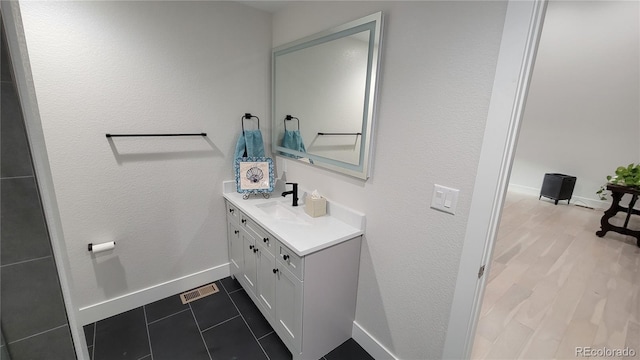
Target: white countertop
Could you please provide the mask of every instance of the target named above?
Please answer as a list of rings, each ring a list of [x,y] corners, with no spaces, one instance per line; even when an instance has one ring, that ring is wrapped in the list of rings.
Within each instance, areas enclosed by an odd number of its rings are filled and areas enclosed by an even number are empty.
[[[303,202],[305,191],[299,190],[300,205],[296,207],[291,206],[292,200],[291,196],[284,197],[280,196],[280,192],[272,192],[270,198],[266,199],[260,194],[251,196],[245,200],[242,194],[235,192],[235,181],[225,181],[223,185],[223,197],[237,207],[254,221],[270,233],[299,256],[304,256],[342,242],[351,239],[364,233],[365,218],[364,214],[327,200],[327,215],[314,218],[305,213]],[[297,216],[297,221],[278,220],[262,210],[259,206],[276,201],[280,203]]]

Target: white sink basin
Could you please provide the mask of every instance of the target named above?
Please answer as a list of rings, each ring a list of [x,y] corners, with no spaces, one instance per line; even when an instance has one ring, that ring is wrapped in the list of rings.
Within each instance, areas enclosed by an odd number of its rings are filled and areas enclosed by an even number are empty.
[[[255,206],[274,219],[280,221],[299,224],[309,224],[306,220],[302,218],[298,215],[286,205],[280,201],[272,201],[261,204]]]

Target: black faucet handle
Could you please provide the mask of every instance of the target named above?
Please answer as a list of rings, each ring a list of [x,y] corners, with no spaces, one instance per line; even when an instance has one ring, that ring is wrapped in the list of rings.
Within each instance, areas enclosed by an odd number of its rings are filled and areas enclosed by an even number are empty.
[[[292,206],[298,206],[298,202],[297,204],[298,198],[298,183],[290,182],[285,183],[288,185],[292,185],[293,187],[292,191],[285,191],[283,194],[284,197],[287,194],[291,193],[293,196]]]

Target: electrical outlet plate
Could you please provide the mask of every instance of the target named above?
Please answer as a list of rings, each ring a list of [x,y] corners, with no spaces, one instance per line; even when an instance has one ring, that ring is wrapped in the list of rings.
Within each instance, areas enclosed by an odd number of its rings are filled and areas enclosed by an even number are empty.
[[[433,196],[432,197],[431,208],[455,215],[457,205],[459,189],[451,188],[436,184],[434,184]]]

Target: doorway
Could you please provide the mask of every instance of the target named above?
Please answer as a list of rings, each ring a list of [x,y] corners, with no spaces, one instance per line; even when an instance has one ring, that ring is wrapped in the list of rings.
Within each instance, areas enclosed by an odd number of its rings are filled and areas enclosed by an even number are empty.
[[[632,238],[610,232],[603,239],[595,236],[605,203],[598,202],[595,192],[617,165],[638,161],[639,112],[638,107],[638,4],[630,2],[572,2],[550,1],[548,7],[511,175],[510,188],[503,207],[502,218],[495,242],[471,358],[574,358],[583,347],[640,350],[638,290],[639,250]],[[561,171],[577,175],[579,182],[570,205],[537,199],[545,170],[551,172]],[[631,219],[630,228],[640,228],[639,220]],[[615,152],[607,141],[617,144]]]

